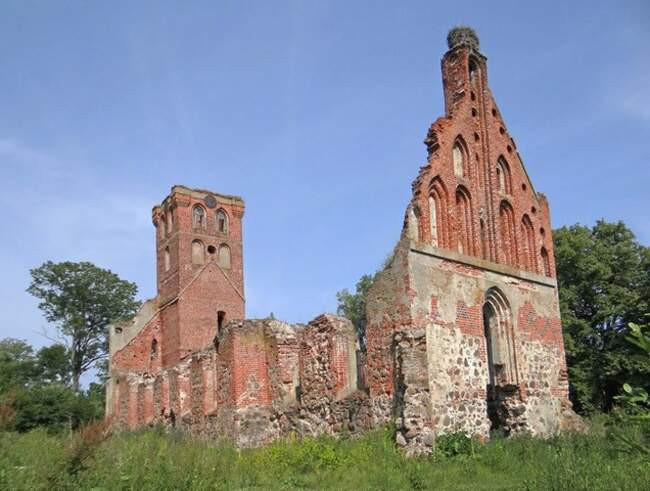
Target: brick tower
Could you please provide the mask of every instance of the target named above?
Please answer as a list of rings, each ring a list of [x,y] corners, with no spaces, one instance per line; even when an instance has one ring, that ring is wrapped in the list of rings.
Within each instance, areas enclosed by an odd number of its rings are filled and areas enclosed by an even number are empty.
[[[209,345],[227,320],[244,318],[245,312],[242,245],[242,219],[245,205],[239,197],[222,195],[202,190],[191,189],[181,186],[174,186],[169,196],[161,204],[153,207],[152,218],[156,228],[157,284],[159,307],[167,307],[162,310],[161,354],[163,368],[174,364],[184,357]]]
[[[115,405],[126,400],[135,407],[122,408],[121,414],[135,414],[137,396],[129,397],[127,392],[134,389],[133,380],[150,379],[199,351],[210,346],[221,328],[230,320],[244,319],[245,313],[243,270],[242,221],[245,205],[241,198],[175,185],[168,196],[152,209],[152,219],[156,230],[157,296],[144,303],[136,315],[128,321],[112,326],[109,331],[109,379],[107,385],[107,416],[121,412]]]
[[[376,406],[385,408],[387,420],[397,416],[400,441],[416,452],[430,447],[436,434],[461,431],[487,438],[491,429],[500,427],[511,433],[523,430],[542,435],[553,434],[573,415],[568,398],[568,388],[555,273],[549,207],[545,196],[536,192],[488,86],[486,57],[480,52],[477,35],[469,28],[454,28],[447,37],[449,49],[441,59],[446,114],[430,126],[425,142],[429,156],[412,185],[412,199],[406,212],[402,236],[386,269],[380,273],[370,292],[367,304],[368,367],[367,378]]]

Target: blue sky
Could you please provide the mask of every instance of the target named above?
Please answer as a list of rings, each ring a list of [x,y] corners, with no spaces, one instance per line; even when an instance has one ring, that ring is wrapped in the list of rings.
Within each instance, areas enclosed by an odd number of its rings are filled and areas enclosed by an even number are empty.
[[[300,323],[336,307],[335,291],[354,285],[360,274],[376,271],[398,238],[411,183],[427,156],[422,142],[429,124],[443,113],[440,67],[448,28],[464,23],[476,28],[488,63],[490,85],[537,190],[549,196],[554,227],[579,222],[591,225],[597,218],[626,221],[643,244],[650,244],[650,62],[650,5],[647,1],[591,2],[394,2],[307,1],[47,2],[4,0],[0,5],[0,202],[4,219],[4,240],[0,241],[0,336],[22,337],[39,346],[47,342],[39,333],[45,322],[28,293],[29,270],[47,260],[89,260],[138,284],[142,299],[155,295],[154,232],[150,219],[150,208],[164,198],[174,183],[244,196],[247,206],[245,221],[245,281],[248,317],[268,315]]]

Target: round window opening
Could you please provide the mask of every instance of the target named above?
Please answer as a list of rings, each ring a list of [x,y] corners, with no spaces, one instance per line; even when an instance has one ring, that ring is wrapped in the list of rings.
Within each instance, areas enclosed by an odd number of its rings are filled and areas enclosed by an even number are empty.
[[[208,253],[210,254],[214,254],[216,251],[216,247],[212,245],[209,245],[207,248]]]

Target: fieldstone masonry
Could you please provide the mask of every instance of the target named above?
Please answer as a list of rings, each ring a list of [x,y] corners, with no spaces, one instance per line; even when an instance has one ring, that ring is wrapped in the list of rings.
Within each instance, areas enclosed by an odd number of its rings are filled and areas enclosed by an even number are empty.
[[[548,436],[563,430],[580,429],[583,424],[571,409],[559,311],[548,201],[535,191],[487,84],[487,65],[475,33],[469,28],[454,28],[448,35],[449,50],[441,60],[446,114],[431,125],[425,140],[429,156],[412,185],[413,194],[405,215],[401,237],[387,266],[377,277],[367,298],[367,353],[361,353],[353,325],[342,317],[325,314],[302,326],[273,319],[244,320],[242,225],[244,204],[241,198],[178,186],[153,211],[157,249],[158,295],[145,303],[134,319],[110,329],[110,376],[107,389],[107,416],[120,428],[159,424],[178,426],[193,434],[232,439],[238,446],[257,446],[289,434],[310,435],[358,432],[393,421],[397,430],[396,442],[411,455],[431,451],[437,435],[459,431],[486,440],[492,430]]]

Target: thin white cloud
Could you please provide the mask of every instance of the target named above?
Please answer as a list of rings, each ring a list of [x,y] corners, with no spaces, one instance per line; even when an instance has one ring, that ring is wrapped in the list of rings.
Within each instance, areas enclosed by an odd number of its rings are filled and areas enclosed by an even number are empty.
[[[128,188],[107,191],[101,177],[84,171],[94,167],[58,157],[53,153],[47,153],[14,139],[0,138],[0,156],[5,162],[10,161],[12,168],[4,170],[5,177],[13,182],[0,197],[0,202],[8,212],[7,220],[14,223],[21,236],[26,238],[36,231],[41,241],[46,241],[51,251],[71,251],[89,253],[94,247],[98,251],[107,251],[115,242],[120,244],[118,250],[127,246],[139,249],[145,245],[140,243],[142,234],[151,232],[150,211],[152,201],[150,197],[139,195]],[[34,214],[30,208],[23,205],[26,196],[38,196],[38,203],[47,203]]]
[[[616,99],[618,107],[621,111],[630,117],[644,121],[650,122],[650,105],[648,101],[650,101],[650,69],[636,77],[623,82]]]
[[[37,169],[41,172],[45,172],[50,175],[60,175],[61,170],[61,166],[47,154],[12,138],[0,138],[0,157],[4,165],[11,165],[17,167],[27,167],[31,169]]]

